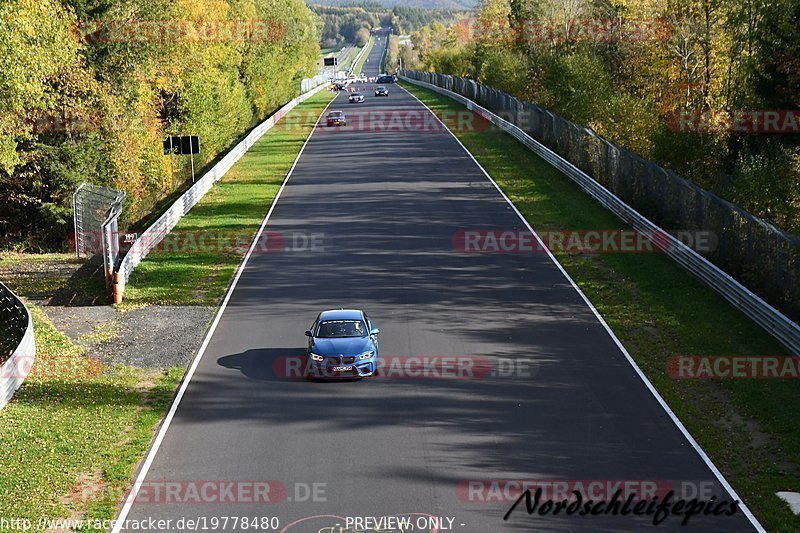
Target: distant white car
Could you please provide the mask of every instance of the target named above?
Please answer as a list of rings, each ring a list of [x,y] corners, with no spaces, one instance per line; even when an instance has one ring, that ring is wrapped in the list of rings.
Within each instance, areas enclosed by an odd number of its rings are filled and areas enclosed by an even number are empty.
[[[349,103],[362,103],[364,102],[364,98],[363,94],[356,92],[357,93],[352,93],[349,97]]]

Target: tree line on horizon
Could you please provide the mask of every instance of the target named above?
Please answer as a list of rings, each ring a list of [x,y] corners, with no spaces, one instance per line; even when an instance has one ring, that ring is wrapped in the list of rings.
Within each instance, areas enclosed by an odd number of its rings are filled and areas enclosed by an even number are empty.
[[[323,21],[321,45],[325,49],[339,47],[347,43],[363,46],[368,40],[370,30],[376,27],[392,28],[393,32],[398,35],[418,30],[435,21],[441,21],[452,23],[466,16],[468,12],[460,11],[426,9],[396,5],[390,9],[376,2],[360,2],[343,5],[312,4],[311,8]]]

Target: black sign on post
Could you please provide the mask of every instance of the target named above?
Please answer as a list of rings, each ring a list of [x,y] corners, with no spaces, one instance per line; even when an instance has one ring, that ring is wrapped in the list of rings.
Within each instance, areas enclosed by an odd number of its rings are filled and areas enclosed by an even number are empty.
[[[325,57],[324,60],[324,66],[335,66],[336,57]]]
[[[192,179],[193,184],[195,180],[195,175],[193,155],[200,153],[200,142],[198,136],[168,136],[163,142],[163,146],[164,154],[170,156],[170,162],[173,184],[174,189],[174,174],[172,168],[172,154],[183,155],[190,155],[191,159]]]
[[[200,153],[200,142],[198,136],[168,136],[163,142],[164,155],[172,154],[181,155],[191,155]]]

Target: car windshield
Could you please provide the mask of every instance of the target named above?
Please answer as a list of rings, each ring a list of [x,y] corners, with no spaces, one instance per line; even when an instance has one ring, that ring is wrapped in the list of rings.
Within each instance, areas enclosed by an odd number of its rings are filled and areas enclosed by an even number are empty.
[[[353,93],[352,97],[353,96],[354,97],[358,97],[362,95],[359,93]]]
[[[341,112],[332,112],[328,115],[332,118],[339,118],[343,117],[343,113]]]
[[[316,337],[321,338],[363,337],[367,336],[366,328],[361,320],[328,320],[320,323],[318,329]]]
[[[385,89],[385,87],[381,86],[377,87],[377,90],[380,91],[384,91]]]

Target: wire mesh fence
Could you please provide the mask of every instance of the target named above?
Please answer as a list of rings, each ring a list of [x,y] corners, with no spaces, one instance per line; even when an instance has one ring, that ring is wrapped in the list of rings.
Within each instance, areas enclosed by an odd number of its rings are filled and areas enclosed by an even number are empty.
[[[589,128],[575,124],[543,108],[467,78],[427,72],[403,71],[404,76],[449,90],[473,101],[518,127],[534,139],[561,156],[593,178],[634,209],[666,230],[706,230],[716,237],[717,245],[703,255],[795,320],[800,319],[800,237],[788,233],[666,169],[605,139]]]
[[[73,205],[75,236],[75,246],[77,258],[87,259],[103,252],[103,225],[109,215],[109,210],[115,209],[119,210],[125,197],[125,192],[83,182],[73,194]]]

